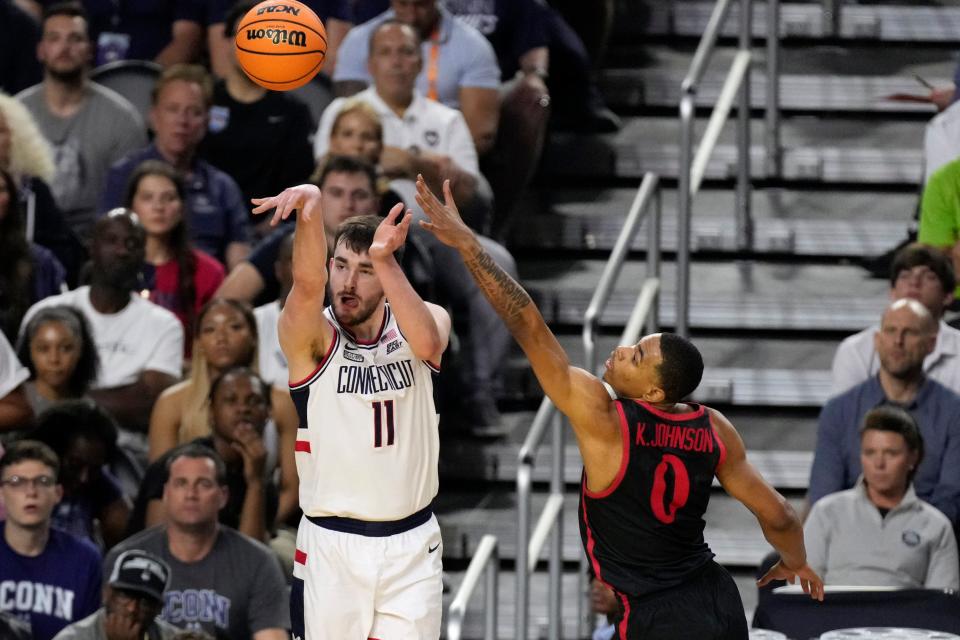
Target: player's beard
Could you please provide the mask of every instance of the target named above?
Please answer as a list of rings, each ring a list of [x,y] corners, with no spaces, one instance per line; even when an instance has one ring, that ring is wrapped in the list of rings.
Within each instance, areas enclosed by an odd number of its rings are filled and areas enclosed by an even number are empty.
[[[361,325],[371,318],[379,305],[380,299],[376,299],[364,305],[363,299],[357,298],[360,302],[356,310],[349,314],[344,312],[344,308],[338,297],[338,303],[334,308],[340,307],[337,316],[337,320],[343,325],[347,327],[355,327]]]

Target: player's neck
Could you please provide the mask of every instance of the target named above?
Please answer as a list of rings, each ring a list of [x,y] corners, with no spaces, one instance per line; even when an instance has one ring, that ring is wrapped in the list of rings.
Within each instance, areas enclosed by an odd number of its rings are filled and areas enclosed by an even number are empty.
[[[344,325],[353,335],[358,341],[367,342],[374,340],[378,336],[383,323],[385,311],[385,301],[381,301],[376,309],[367,320],[360,324],[356,325]]]
[[[36,557],[43,553],[48,543],[50,530],[49,522],[37,527],[21,527],[8,519],[4,526],[4,538],[8,546],[21,556]]]

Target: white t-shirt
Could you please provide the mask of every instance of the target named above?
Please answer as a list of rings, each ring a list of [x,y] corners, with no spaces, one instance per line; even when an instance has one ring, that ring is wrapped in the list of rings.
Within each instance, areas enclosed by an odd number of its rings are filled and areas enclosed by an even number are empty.
[[[0,399],[8,395],[29,378],[29,370],[20,363],[14,350],[4,335],[0,332]]]
[[[314,142],[314,152],[316,159],[324,156],[329,148],[329,140],[334,120],[348,100],[360,99],[369,104],[380,116],[382,123],[384,145],[409,150],[413,148],[423,151],[449,156],[460,168],[474,176],[479,177],[479,168],[476,150],[469,129],[461,112],[429,99],[415,91],[413,101],[401,118],[385,104],[372,86],[349,98],[337,98],[323,112]]]
[[[33,305],[26,314],[21,325],[21,334],[29,321],[38,310],[57,305],[71,306],[82,312],[89,323],[100,359],[100,371],[92,388],[114,388],[134,383],[143,371],[157,371],[181,378],[184,335],[182,325],[173,313],[132,292],[130,304],[116,314],[103,314],[94,309],[89,298],[90,286],[84,286],[59,295],[46,298]]]
[[[253,312],[257,320],[259,373],[262,379],[270,385],[286,389],[289,379],[287,360],[283,353],[279,343],[278,324],[281,309],[278,301],[274,301],[256,308]]]

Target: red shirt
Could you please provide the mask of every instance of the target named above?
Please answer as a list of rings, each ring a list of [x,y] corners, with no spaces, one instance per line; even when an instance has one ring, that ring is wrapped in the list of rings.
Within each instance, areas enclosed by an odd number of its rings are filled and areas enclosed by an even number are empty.
[[[189,354],[191,347],[192,327],[187,326],[187,310],[181,307],[178,293],[179,265],[175,259],[159,265],[146,264],[144,268],[149,296],[149,300],[174,313],[184,326],[185,350]],[[223,265],[207,253],[194,249],[193,253],[196,260],[194,279],[195,294],[193,312],[195,316],[204,304],[212,298],[225,277],[225,270]]]

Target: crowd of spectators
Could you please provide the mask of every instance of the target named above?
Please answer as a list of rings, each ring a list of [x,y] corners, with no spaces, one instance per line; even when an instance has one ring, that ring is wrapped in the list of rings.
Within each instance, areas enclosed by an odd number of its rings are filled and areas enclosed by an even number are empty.
[[[308,180],[321,186],[328,236],[353,215],[382,214],[399,201],[416,210],[412,184],[421,173],[437,191],[447,178],[491,255],[515,276],[515,262],[501,242],[521,191],[534,174],[553,107],[558,109],[557,126],[611,131],[619,125],[601,102],[550,101],[550,52],[565,48],[578,56],[586,94],[597,96],[587,50],[556,10],[538,1],[441,4],[438,0],[307,0],[328,28],[327,66],[308,94],[269,92],[249,80],[236,63],[231,40],[253,0],[161,0],[151,3],[33,0],[0,0],[0,518],[0,636],[15,638],[286,638],[290,624],[284,590],[293,562],[293,530],[299,515],[294,443],[299,420],[287,389],[287,367],[277,338],[277,319],[291,285],[292,224],[271,230],[250,215],[250,200]],[[443,386],[451,391],[442,411],[477,436],[498,435],[501,423],[496,400],[510,337],[454,251],[414,224],[402,265],[421,293],[451,309],[458,340]],[[123,94],[96,81],[102,67],[155,74],[150,100]]]

